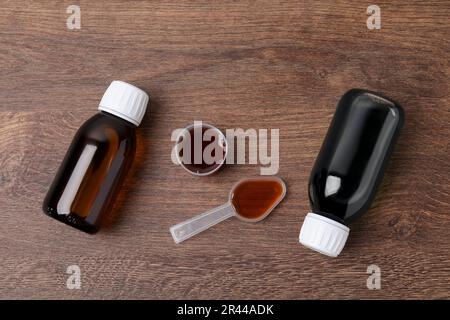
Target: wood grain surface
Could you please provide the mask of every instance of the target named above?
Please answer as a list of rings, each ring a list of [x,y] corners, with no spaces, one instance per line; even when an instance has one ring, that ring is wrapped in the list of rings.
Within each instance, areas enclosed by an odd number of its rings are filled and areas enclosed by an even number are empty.
[[[252,298],[261,299],[364,298],[450,298],[450,89],[449,85],[450,1],[376,1],[381,10],[381,30],[367,30],[367,2],[353,1],[123,1],[107,1],[1,1],[0,20],[0,298],[112,299]],[[407,120],[371,210],[352,225],[348,244],[338,259],[328,258],[298,245],[298,231],[309,208],[307,188],[309,174],[340,96],[354,86],[380,92],[403,104]],[[150,93],[151,104],[139,132],[138,158],[123,188],[109,220],[98,234],[90,236],[45,216],[41,210],[42,201],[77,128],[94,113],[105,88],[115,79],[130,81]],[[262,223],[250,224],[231,219],[178,246],[173,242],[168,227],[225,202],[231,186],[242,177],[259,175],[260,165],[228,165],[210,177],[193,177],[171,162],[171,130],[189,125],[195,120],[203,120],[222,128],[278,128],[280,132],[280,176],[287,182],[288,194],[276,210]],[[81,30],[68,30],[66,8],[73,3],[81,7]],[[367,267],[373,263],[381,268],[381,290],[367,290]],[[67,290],[67,266],[81,266],[81,290]]]

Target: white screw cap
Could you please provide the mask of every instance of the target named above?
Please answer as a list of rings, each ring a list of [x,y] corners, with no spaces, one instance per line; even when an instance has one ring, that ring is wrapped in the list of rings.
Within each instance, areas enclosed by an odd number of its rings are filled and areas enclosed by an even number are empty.
[[[326,217],[313,213],[308,213],[303,223],[299,237],[299,242],[305,246],[311,249],[331,257],[337,257],[342,250],[347,240],[350,229],[346,226]]]
[[[139,125],[146,111],[148,100],[149,102],[149,97],[146,92],[128,83],[121,81],[113,81],[109,86],[103,96],[99,104],[99,110],[101,110],[122,118],[132,123],[137,126]]]

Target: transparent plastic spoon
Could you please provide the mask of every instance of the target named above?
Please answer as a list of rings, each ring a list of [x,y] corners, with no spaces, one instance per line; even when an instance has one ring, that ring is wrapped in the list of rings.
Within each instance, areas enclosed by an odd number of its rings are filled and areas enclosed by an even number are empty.
[[[237,216],[240,220],[248,222],[258,222],[265,218],[280,202],[284,197],[286,193],[286,187],[284,181],[277,177],[259,177],[244,179],[235,184],[230,193],[228,202],[222,205],[171,227],[170,231],[175,242],[179,243],[211,227],[216,224],[233,216]]]

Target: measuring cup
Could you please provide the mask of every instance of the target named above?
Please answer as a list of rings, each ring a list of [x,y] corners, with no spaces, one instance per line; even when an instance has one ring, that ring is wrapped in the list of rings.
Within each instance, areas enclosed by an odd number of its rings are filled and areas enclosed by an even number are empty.
[[[175,150],[178,163],[188,172],[196,176],[207,176],[219,170],[224,164],[226,160],[228,149],[228,144],[225,135],[217,127],[201,121],[197,121],[183,129],[177,139]],[[207,163],[203,157],[203,153],[206,147],[210,145],[212,143],[213,143],[220,147],[221,153],[218,159],[212,163]],[[185,158],[180,155],[180,149],[186,151],[188,147],[191,157],[187,159],[190,163],[185,163]],[[195,157],[199,157],[201,161],[199,163],[195,163]],[[199,144],[200,148],[196,149],[196,144]],[[186,144],[186,138],[190,142]],[[214,138],[213,142],[210,141]]]
[[[282,179],[275,177],[259,177],[255,178],[250,178],[241,180],[233,186],[230,192],[228,202],[222,205],[171,227],[170,231],[175,242],[179,243],[205,230],[222,221],[234,216],[245,222],[257,222],[263,220],[279,204],[286,194],[286,186]]]

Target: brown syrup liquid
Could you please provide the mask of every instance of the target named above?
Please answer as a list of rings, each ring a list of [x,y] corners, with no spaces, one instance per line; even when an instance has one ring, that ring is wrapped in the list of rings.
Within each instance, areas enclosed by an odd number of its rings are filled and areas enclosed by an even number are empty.
[[[262,178],[260,179],[252,179],[246,180],[238,184],[234,189],[231,196],[231,203],[238,214],[243,217],[249,219],[258,219],[276,206],[282,199],[285,193],[284,186],[278,179],[266,179]]]
[[[196,174],[205,174],[214,170],[219,167],[225,158],[226,151],[225,146],[221,144],[219,140],[217,135],[212,136],[210,141],[204,141],[203,137],[204,137],[205,132],[211,128],[202,125],[201,131],[201,135],[202,139],[198,141],[195,140],[194,127],[192,127],[187,131],[190,136],[190,145],[183,145],[183,149],[180,151],[179,155],[182,160],[182,165],[187,169],[192,172]],[[221,154],[219,159],[222,160],[218,162],[208,163],[204,160],[203,155],[206,147],[210,145],[216,145],[219,144]],[[189,161],[183,161],[183,150],[186,148],[190,148],[190,157]],[[196,144],[201,144],[201,149],[196,150],[195,147]],[[211,157],[216,157],[214,149],[211,153]],[[196,158],[201,160],[200,162],[196,163]]]

